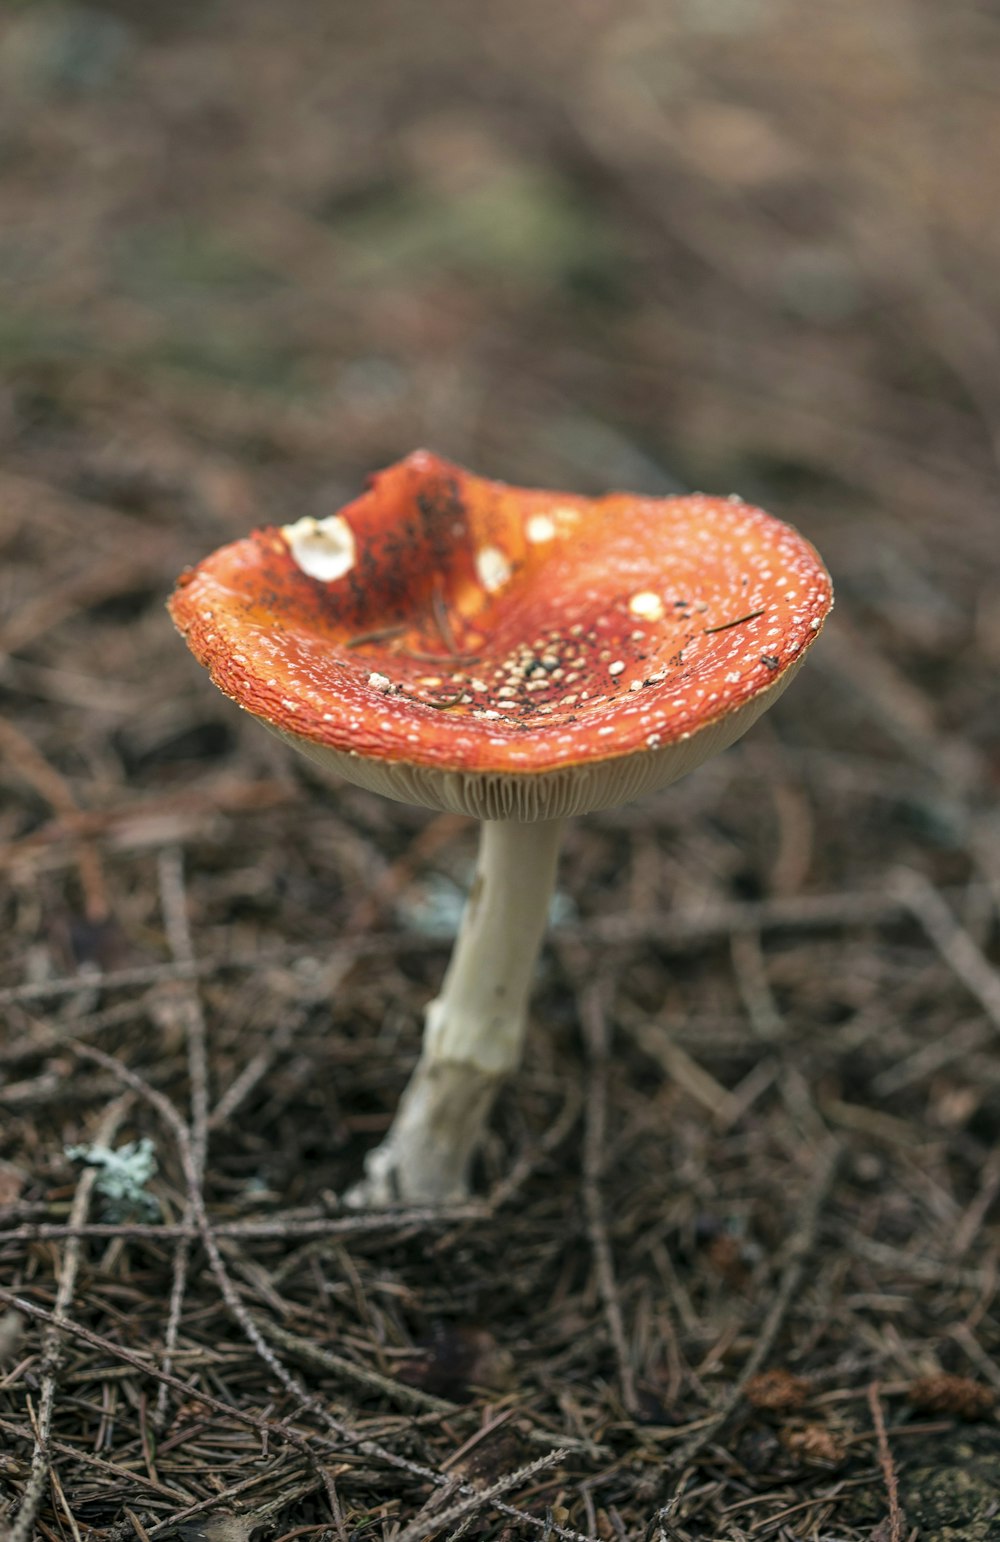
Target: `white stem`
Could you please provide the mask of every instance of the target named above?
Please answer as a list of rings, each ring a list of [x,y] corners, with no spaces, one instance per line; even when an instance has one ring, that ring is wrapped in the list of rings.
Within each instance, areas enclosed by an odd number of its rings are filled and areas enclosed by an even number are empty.
[[[555,881],[562,820],[532,823],[484,822],[475,879],[440,995],[428,1005],[422,1053],[387,1137],[366,1159],[366,1179],[347,1195],[348,1202],[360,1206],[401,1201],[443,1203],[466,1195],[469,1165],[495,1097],[505,1078],[520,1063],[529,996]]]

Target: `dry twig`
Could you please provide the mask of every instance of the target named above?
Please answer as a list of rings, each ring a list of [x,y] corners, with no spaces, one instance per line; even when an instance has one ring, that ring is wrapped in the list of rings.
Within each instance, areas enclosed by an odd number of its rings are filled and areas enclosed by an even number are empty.
[[[205,1020],[200,997],[193,983],[179,986],[182,992],[179,1002],[183,1018],[187,1048],[191,1107],[190,1124],[191,1180],[201,1191],[208,1145],[208,1063]],[[191,967],[194,961],[184,882],[183,853],[177,848],[170,848],[160,854],[159,869],[161,903],[165,928],[174,962]],[[181,1236],[174,1253],[173,1277],[164,1345],[163,1367],[171,1370],[180,1325],[190,1254],[189,1239]],[[161,1428],[167,1417],[167,1386],[160,1383],[154,1418]],[[190,1196],[185,1207],[183,1224],[191,1225],[195,1217]]]
[[[78,1238],[72,1237],[68,1240],[59,1274],[59,1284],[50,1325],[43,1341],[41,1390],[35,1429],[35,1441],[30,1472],[17,1516],[7,1532],[4,1542],[30,1542],[46,1479],[50,1470],[50,1435],[62,1350],[60,1332],[72,1302],[81,1260],[81,1246]],[[86,1167],[78,1180],[71,1213],[71,1223],[77,1226],[84,1224],[98,1176],[96,1168]],[[133,1101],[131,1095],[124,1095],[110,1106],[97,1129],[96,1142],[108,1146],[113,1140]]]
[[[887,1491],[889,1530],[888,1542],[903,1542],[904,1516],[899,1502],[898,1480],[886,1430],[877,1383],[871,1383],[867,1390],[867,1399],[877,1439],[879,1461]]]
[[[623,1406],[634,1419],[639,1413],[639,1402],[624,1324],[619,1291],[600,1189],[605,1163],[606,1133],[606,1107],[609,1040],[605,988],[596,983],[579,997],[581,1018],[588,1044],[589,1064],[584,1155],[583,1193],[588,1229],[609,1336],[616,1356]]]
[[[977,999],[994,1028],[1000,1031],[1000,977],[968,933],[960,925],[936,888],[920,873],[907,869],[897,869],[891,880],[892,891],[920,923],[930,940],[957,977]]]

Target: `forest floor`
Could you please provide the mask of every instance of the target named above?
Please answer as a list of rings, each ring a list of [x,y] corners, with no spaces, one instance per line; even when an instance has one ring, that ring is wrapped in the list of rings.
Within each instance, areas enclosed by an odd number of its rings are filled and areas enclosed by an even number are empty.
[[[792,0],[440,4],[100,3],[7,5],[0,28],[0,1535],[88,1542],[529,1536],[660,1542],[987,1542],[1000,1537],[1000,816],[1000,520],[1000,257],[995,216],[1000,20],[987,4],[855,0],[802,13]],[[838,610],[800,679],[748,739],[667,792],[571,825],[524,1067],[500,1100],[468,1207],[360,1216],[339,1207],[411,1070],[476,849],[472,826],[321,782],[211,687],[173,632],[162,606],[182,567],[255,525],[332,512],[379,466],[421,443],[493,477],[578,490],[738,491],[802,528],[834,573]],[[131,1153],[133,1202],[112,1199],[74,1147],[145,1142]]]

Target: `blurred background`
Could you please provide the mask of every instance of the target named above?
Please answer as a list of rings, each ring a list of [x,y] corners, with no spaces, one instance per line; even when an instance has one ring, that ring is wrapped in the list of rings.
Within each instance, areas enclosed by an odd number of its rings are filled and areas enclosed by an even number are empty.
[[[218,527],[328,507],[355,489],[362,473],[419,442],[508,478],[664,489],[700,482],[807,509],[878,537],[898,587],[921,531],[982,531],[994,513],[997,427],[997,13],[990,3],[850,0],[804,13],[792,0],[570,0],[561,5],[370,2],[363,7],[312,0],[80,5],[7,0],[0,25],[2,431],[5,454],[60,456],[88,493],[203,519],[207,540]]]
[[[836,1510],[837,1536],[867,1538],[885,1508],[865,1424],[864,1385],[949,1370],[1000,1390],[993,1288],[1000,1188],[997,944],[1000,748],[1000,11],[993,0],[561,0],[364,0],[4,0],[0,13],[0,959],[8,1047],[0,1057],[0,1163],[9,1218],[63,1215],[75,1179],[62,1147],[88,1138],[117,1083],[93,1065],[81,1076],[55,1046],[91,1035],[187,1108],[184,1034],[158,982],[46,998],[46,981],[177,962],[178,873],[199,957],[273,960],[205,978],[214,1095],[257,1066],[214,1134],[206,1184],[213,1215],[250,1215],[340,1192],[387,1121],[417,1047],[421,1006],[434,990],[475,847],[471,829],[347,789],[332,796],[214,691],[168,626],[162,603],[181,567],[254,525],[330,513],[376,468],[422,443],[491,477],[579,490],[738,492],[800,526],[832,568],[838,610],[801,679],[743,744],[655,800],[575,824],[568,841],[560,914],[615,985],[606,1188],[637,1407],[655,1424],[696,1420],[726,1395],[757,1329],[826,1133],[846,1151],[810,1281],[778,1347],[829,1391],[823,1447],[739,1426],[728,1471],[765,1473],[812,1503],[802,1537]],[[370,1296],[321,1298],[305,1263],[281,1276],[302,1333],[342,1313],[357,1338],[433,1363],[441,1321],[493,1346],[500,1386],[531,1392],[549,1425],[611,1442],[631,1477],[576,1452],[595,1499],[567,1484],[569,1522],[592,1534],[594,1502],[640,1526],[663,1487],[660,1446],[634,1455],[621,1416],[587,1240],[576,1232],[581,1139],[569,1113],[568,1137],[497,1238],[465,1234],[462,1281],[411,1238],[356,1243],[351,1257]],[[499,1181],[588,1076],[576,997],[581,956],[555,949],[544,968],[530,1060],[485,1152],[481,1184]],[[996,1501],[996,1419],[987,1431],[906,1448],[980,1483],[932,1504],[928,1479],[903,1494],[923,1539]],[[424,941],[359,955],[347,980],[326,966],[331,932],[373,928]],[[155,1339],[170,1286],[169,1264],[146,1255],[131,1279]],[[717,1477],[688,1536],[716,1536],[742,1491]],[[192,1341],[233,1330],[203,1278],[184,1329]],[[161,1137],[161,1204],[183,1207],[182,1179]],[[850,1477],[842,1504],[820,1500],[831,1471]],[[120,1319],[91,1301],[94,1325],[118,1333]]]

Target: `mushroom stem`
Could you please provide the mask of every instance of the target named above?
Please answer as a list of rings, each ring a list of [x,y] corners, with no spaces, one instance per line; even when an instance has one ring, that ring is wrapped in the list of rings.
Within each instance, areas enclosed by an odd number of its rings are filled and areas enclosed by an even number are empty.
[[[427,1006],[422,1053],[386,1139],[366,1159],[366,1177],[346,1197],[351,1205],[383,1205],[395,1202],[446,1203],[460,1199],[468,1193],[468,1169],[496,1095],[507,1075],[520,1063],[529,995],[554,887],[563,820],[529,823],[484,821],[475,878],[440,994]]]

